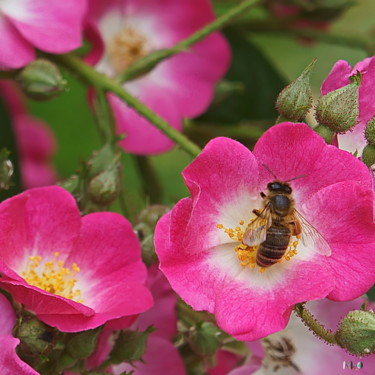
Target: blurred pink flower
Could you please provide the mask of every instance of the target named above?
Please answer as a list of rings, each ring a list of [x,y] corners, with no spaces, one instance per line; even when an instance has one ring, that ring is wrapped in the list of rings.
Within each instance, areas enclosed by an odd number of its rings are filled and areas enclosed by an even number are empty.
[[[375,226],[373,218],[373,201],[374,197],[372,177],[364,164],[348,153],[326,144],[322,138],[304,124],[282,123],[271,128],[258,140],[253,153],[236,141],[225,138],[217,138],[211,141],[202,152],[182,173],[192,198],[184,198],[158,222],[155,233],[155,244],[161,268],[174,290],[190,305],[197,310],[206,310],[215,314],[219,327],[241,340],[255,340],[281,330],[286,326],[294,305],[299,302],[327,297],[333,300],[350,300],[366,292],[375,283]],[[248,224],[254,218],[253,209],[261,209],[263,204],[259,195],[274,178],[263,165],[268,166],[281,182],[302,176],[290,182],[296,208],[319,232],[328,243],[331,254],[324,252],[320,242],[304,241],[292,236],[289,248],[282,261],[266,269],[259,268],[255,263],[256,243],[253,248],[243,244],[242,238]]]
[[[44,186],[54,184],[57,178],[55,170],[52,165],[51,160],[56,150],[56,144],[54,136],[49,127],[42,121],[28,114],[25,106],[23,100],[21,93],[13,83],[5,81],[0,81],[0,94],[7,104],[10,114],[14,133],[19,154],[19,159],[22,183],[24,188],[30,188]]]
[[[0,3],[0,45],[1,50],[0,59],[0,69],[12,69],[22,67],[31,61],[35,58],[35,48],[52,53],[64,53],[79,47],[81,45],[82,33],[82,19],[86,9],[86,0],[48,0],[47,4],[44,0],[2,0]]]
[[[146,268],[141,260],[140,245],[129,222],[118,214],[107,212],[92,213],[81,218],[79,211],[73,198],[68,192],[57,186],[32,189],[0,203],[0,272],[2,276],[0,280],[0,287],[11,293],[14,299],[36,314],[40,320],[64,332],[74,332],[95,328],[110,320],[140,313],[152,307],[152,297],[145,285],[146,279]]]
[[[88,34],[93,43],[93,50],[87,61],[94,63],[97,70],[110,76],[115,76],[136,60],[154,51],[171,47],[181,40],[187,37],[214,19],[214,14],[209,0],[163,0],[111,0],[107,1],[91,0],[89,9],[88,22],[90,26]],[[194,117],[204,112],[213,98],[214,85],[223,75],[229,66],[230,54],[228,45],[223,37],[218,33],[213,33],[202,41],[157,65],[152,71],[123,85],[125,89],[135,96],[178,130],[182,130],[182,121],[184,117]],[[153,154],[163,152],[173,147],[173,142],[113,94],[109,94],[110,103],[113,109],[118,131],[125,134],[126,138],[120,142],[121,146],[129,152],[140,154]]]
[[[19,358],[16,353],[16,346],[19,344],[20,340],[12,336],[12,332],[13,328],[16,323],[16,317],[15,313],[7,299],[0,293],[0,339],[1,343],[0,348],[0,369],[2,375],[39,375],[39,373],[37,372]]]
[[[329,346],[310,332],[308,330],[301,320],[293,314],[287,326],[284,330],[269,336],[264,343],[262,353],[255,353],[255,357],[263,361],[263,365],[258,371],[255,367],[250,370],[250,365],[241,366],[227,375],[295,375],[299,374],[308,375],[326,374],[335,375],[347,374],[350,369],[344,367],[344,361],[348,367],[351,361],[355,367],[358,362],[362,362],[363,367],[359,372],[364,375],[373,375],[375,367],[375,355],[366,356],[361,358],[352,355],[348,353],[343,349],[337,346]],[[306,304],[307,309],[328,329],[336,331],[338,322],[350,311],[360,309],[362,303],[367,300],[359,298],[349,302],[336,302],[325,299],[317,301],[311,301]],[[259,342],[249,343],[250,349],[253,349],[254,345],[260,345]],[[367,308],[374,307],[369,304],[367,302]],[[275,349],[281,347],[284,351]],[[284,359],[284,362],[278,359]]]
[[[365,59],[357,64],[352,68],[349,63],[343,60],[339,60],[333,67],[328,76],[323,83],[321,89],[321,94],[323,95],[347,85],[350,83],[350,77],[360,72],[362,76],[361,83],[359,89],[359,107],[358,124],[350,131],[344,134],[337,134],[338,148],[354,153],[357,152],[357,156],[361,156],[363,150],[367,143],[364,134],[366,124],[371,118],[375,116],[375,103],[373,99],[374,95],[375,75],[375,57]]]

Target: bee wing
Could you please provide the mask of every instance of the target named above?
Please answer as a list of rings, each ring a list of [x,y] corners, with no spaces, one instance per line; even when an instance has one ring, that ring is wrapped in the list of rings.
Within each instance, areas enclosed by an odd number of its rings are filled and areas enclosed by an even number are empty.
[[[331,248],[327,242],[317,229],[304,218],[302,214],[295,209],[293,214],[295,223],[301,227],[301,237],[302,243],[306,246],[308,245],[310,240],[315,244],[319,252],[323,255],[327,256],[331,255]]]
[[[254,219],[248,226],[243,236],[243,243],[248,246],[254,246],[259,244],[265,241],[267,229],[271,226],[272,222],[270,207],[269,205],[265,205],[267,206],[260,212],[259,216]]]

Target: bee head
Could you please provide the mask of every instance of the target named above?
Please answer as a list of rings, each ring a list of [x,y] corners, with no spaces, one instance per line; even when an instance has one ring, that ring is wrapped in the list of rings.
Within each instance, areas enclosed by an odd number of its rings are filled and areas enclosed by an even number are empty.
[[[275,180],[277,181],[275,181],[268,183],[267,188],[270,192],[277,192],[281,193],[290,194],[292,193],[292,189],[288,183],[279,181]]]

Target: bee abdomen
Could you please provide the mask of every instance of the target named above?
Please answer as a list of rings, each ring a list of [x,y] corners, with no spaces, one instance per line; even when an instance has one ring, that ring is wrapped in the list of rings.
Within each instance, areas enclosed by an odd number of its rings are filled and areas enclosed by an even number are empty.
[[[261,267],[268,267],[278,262],[282,257],[285,253],[288,247],[290,240],[291,236],[291,232],[289,228],[285,226],[278,224],[279,225],[273,224],[268,228],[266,236],[266,240],[260,244],[257,254],[256,259],[256,263]]]

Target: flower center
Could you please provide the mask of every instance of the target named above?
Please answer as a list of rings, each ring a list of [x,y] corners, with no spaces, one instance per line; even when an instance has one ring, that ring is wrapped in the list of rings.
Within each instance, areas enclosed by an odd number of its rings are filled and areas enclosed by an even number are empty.
[[[300,372],[299,368],[293,361],[293,356],[296,352],[296,349],[292,342],[289,338],[285,337],[280,337],[279,339],[275,339],[267,338],[263,340],[263,343],[265,351],[265,358],[263,362],[264,367],[267,368],[272,367],[271,369],[272,373],[277,372],[280,368],[285,367],[292,367],[296,372]]]
[[[267,268],[258,266],[256,260],[258,249],[259,251],[260,244],[252,246],[249,246],[243,243],[243,237],[246,230],[252,223],[256,219],[252,219],[246,226],[244,220],[239,221],[239,226],[232,228],[227,228],[222,224],[217,224],[217,228],[223,230],[231,239],[241,243],[234,248],[238,258],[242,267],[247,267],[252,268],[259,267],[259,272],[264,272]],[[297,248],[299,240],[296,236],[292,236],[288,246],[283,255],[276,263],[282,263],[283,260],[288,261],[295,255],[297,254]]]
[[[116,73],[120,73],[137,60],[146,55],[150,52],[150,48],[148,46],[148,41],[146,37],[130,27],[126,27],[119,32],[117,32],[109,43],[107,52],[112,66]]]
[[[80,303],[84,303],[81,297],[81,291],[75,287],[78,280],[74,276],[81,270],[76,263],[72,264],[71,268],[64,267],[62,261],[58,259],[59,257],[59,253],[55,251],[53,260],[42,263],[43,258],[40,256],[30,256],[26,265],[25,269],[21,274],[24,279],[31,285],[35,286],[48,292],[57,295],[73,300]]]

